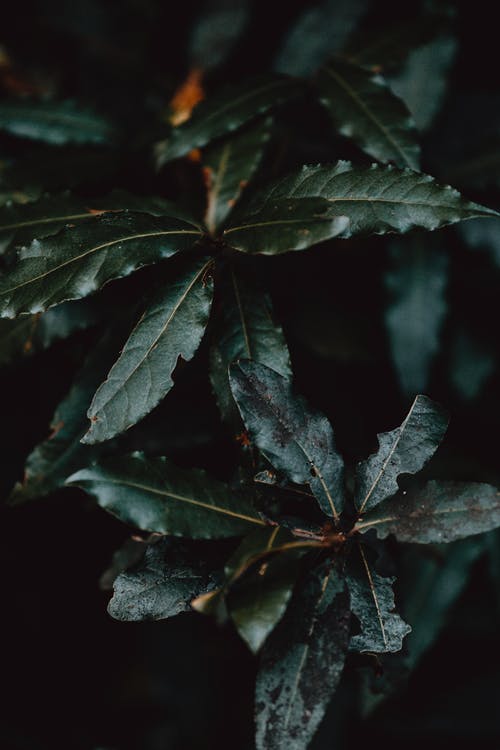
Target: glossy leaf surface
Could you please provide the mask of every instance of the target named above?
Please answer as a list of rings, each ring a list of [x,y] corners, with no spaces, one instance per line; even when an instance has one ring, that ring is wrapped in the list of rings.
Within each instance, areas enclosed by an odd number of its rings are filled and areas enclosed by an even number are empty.
[[[212,261],[209,257],[183,263],[171,280],[152,299],[125,344],[119,358],[96,393],[88,412],[91,425],[82,442],[93,443],[108,440],[132,426],[152,410],[174,385],[172,375],[180,357],[187,362],[193,357],[201,341],[208,321],[213,293],[213,284],[209,273]]]
[[[410,113],[404,104],[391,90],[383,78],[372,71],[334,58],[322,68],[316,82],[320,100],[326,108],[339,132],[352,140],[369,155],[384,163],[393,163],[401,167],[419,168],[420,150],[417,140],[416,130]]]
[[[199,231],[186,222],[168,217],[160,218],[141,213],[123,212],[116,215],[98,217],[91,223],[87,222],[73,229],[69,228],[63,229],[55,236],[35,241],[24,250],[20,259],[0,280],[0,316],[13,317],[22,313],[38,313],[67,300],[82,298],[97,290],[109,280],[129,275],[139,267],[153,263],[187,248],[201,236]]]
[[[284,618],[266,643],[262,653],[256,687],[256,750],[303,750],[308,744],[321,721],[342,674],[348,644],[350,617],[343,583],[335,569],[321,568],[310,572],[308,578],[296,592]]]
[[[424,544],[450,542],[497,528],[500,524],[500,491],[495,487],[488,484],[434,480],[427,482],[422,488],[414,488],[398,495],[382,504],[356,527],[365,533],[370,528],[375,529],[378,536],[384,538],[393,533],[400,542],[412,542]]]
[[[148,459],[137,453],[126,457],[114,457],[73,474],[66,483],[76,485],[95,497],[99,505],[118,517],[122,521],[140,529],[169,535],[199,539],[214,539],[241,535],[258,525],[264,525],[258,514],[245,498],[240,497],[225,484],[212,478],[203,471],[196,469],[187,470],[179,468],[163,457]]]
[[[366,460],[358,464],[355,503],[360,514],[365,513],[398,491],[397,477],[401,474],[413,474],[421,470],[435,452],[444,437],[448,423],[448,417],[442,408],[425,396],[418,395],[415,399],[409,412],[402,425],[394,430],[378,435],[379,449]]]
[[[337,520],[343,506],[343,460],[336,451],[332,427],[326,417],[311,409],[303,398],[294,394],[291,382],[269,368],[257,363],[242,359],[230,368],[231,388],[244,422],[252,438],[265,456],[276,469],[283,471],[290,481],[301,484],[309,484],[323,511],[329,516]]]

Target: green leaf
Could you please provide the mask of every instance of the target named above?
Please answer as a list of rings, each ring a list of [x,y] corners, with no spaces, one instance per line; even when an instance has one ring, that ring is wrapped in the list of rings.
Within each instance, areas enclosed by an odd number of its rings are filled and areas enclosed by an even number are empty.
[[[193,149],[202,147],[214,139],[236,130],[257,117],[300,93],[303,86],[290,78],[272,74],[267,74],[236,85],[228,86],[225,91],[210,98],[198,105],[190,119],[172,131],[168,139],[157,144],[156,151],[157,162],[160,167],[167,162],[183,156]]]
[[[459,226],[459,234],[468,246],[473,249],[480,249],[488,252],[494,264],[500,268],[500,220],[495,219],[487,222],[478,219],[463,224]]]
[[[296,593],[283,619],[267,641],[262,652],[256,686],[256,750],[302,750],[308,745],[320,723],[341,678],[348,644],[350,616],[344,591],[344,584],[336,570],[324,566],[311,572],[304,584]]]
[[[228,597],[228,610],[239,633],[254,653],[258,651],[283,615],[290,600],[297,575],[299,560],[305,549],[300,547],[288,530],[278,527],[258,530],[246,537],[226,565],[226,575],[232,585]]]
[[[190,600],[214,588],[216,580],[203,559],[191,549],[167,539],[161,539],[155,543],[147,546],[143,560],[129,570],[122,573],[115,579],[113,596],[108,605],[108,612],[115,619],[125,621],[159,620],[174,616],[182,612],[190,611]]]
[[[390,85],[396,95],[404,101],[411,113],[419,130],[424,131],[429,128],[439,111],[445,96],[449,75],[457,50],[457,43],[455,37],[448,35],[441,35],[427,44],[411,51],[402,70],[390,77]]]
[[[174,385],[172,375],[179,359],[189,361],[194,355],[204,334],[209,317],[213,294],[213,283],[210,276],[211,258],[200,258],[184,262],[170,281],[152,299],[126,342],[121,354],[95,395],[88,412],[91,425],[82,442],[93,443],[107,440],[124,431],[139,421],[159,403]]]
[[[448,257],[439,243],[428,242],[430,238],[416,235],[403,241],[393,241],[389,248],[389,266],[385,273],[385,285],[389,295],[389,301],[384,316],[393,361],[402,391],[409,396],[427,388],[432,362],[439,349],[439,339],[447,307],[445,295],[448,281]]]
[[[73,101],[55,102],[47,102],[31,100],[11,100],[0,103],[0,129],[21,137],[36,140],[55,145],[61,145],[71,143],[79,144],[94,143],[110,143],[113,139],[113,128],[108,120],[89,109],[80,108]]]
[[[489,484],[435,480],[427,482],[423,487],[409,490],[400,494],[379,506],[366,520],[357,524],[356,529],[364,533],[373,528],[381,539],[393,533],[399,541],[425,544],[450,542],[497,528],[500,524],[500,490]]]
[[[316,83],[321,101],[328,111],[336,127],[341,134],[351,139],[369,155],[384,163],[392,162],[401,167],[419,168],[420,153],[415,126],[409,111],[401,100],[394,95],[384,79],[370,70],[347,63],[339,59],[333,59],[319,73]]]
[[[116,332],[113,328],[97,344],[78,373],[67,395],[58,406],[51,420],[50,433],[47,439],[34,448],[26,462],[23,481],[14,487],[9,500],[13,505],[38,497],[47,495],[63,485],[68,476],[97,456],[96,448],[90,448],[81,444],[81,439],[87,427],[86,412],[93,393],[112,362],[114,349],[112,345]]]
[[[315,3],[309,8],[307,3],[288,33],[274,63],[274,69],[280,72],[298,76],[309,76],[333,54],[342,47],[356,25],[360,17],[367,9],[367,0],[323,0],[323,2]]]
[[[271,120],[267,119],[256,123],[226,138],[221,142],[217,142],[204,150],[202,159],[204,176],[207,189],[207,206],[205,218],[205,222],[210,232],[214,233],[222,225],[241,195],[244,189],[259,167],[266,145],[269,141]]]
[[[101,304],[95,304],[96,299],[68,302],[48,311],[42,315],[24,316],[14,320],[0,319],[0,365],[4,365],[48,348],[56,341],[67,338],[77,331],[85,329],[96,324],[102,318],[103,310]]]
[[[243,217],[238,216],[239,224],[248,225],[256,215],[272,214],[274,205],[279,206],[283,214],[287,199],[295,200],[295,207],[290,212],[293,217],[301,199],[322,198],[330,204],[330,209],[325,208],[327,203],[311,205],[324,222],[329,217],[347,217],[348,223],[339,236],[346,238],[359,234],[369,234],[404,233],[414,228],[433,230],[462,220],[483,216],[498,216],[495,211],[467,201],[455,190],[449,186],[439,186],[431,176],[389,166],[354,167],[348,162],[341,161],[332,166],[305,166],[265,188],[255,196]],[[229,242],[233,242],[237,227],[230,227],[225,233]]]
[[[37,200],[20,204],[11,202],[0,208],[0,236],[5,234],[12,235],[16,244],[26,243],[55,234],[65,226],[74,227],[82,222],[91,222],[104,213],[130,210],[148,213],[157,216],[171,216],[193,223],[192,219],[181,209],[162,199],[137,196],[118,190],[104,197],[86,200],[68,193],[57,195],[44,195]]]
[[[251,359],[267,366],[286,377],[292,375],[288,349],[281,327],[274,319],[270,298],[256,279],[232,266],[228,266],[217,287],[220,298],[219,315],[215,329],[210,356],[210,374],[212,383],[223,419],[237,429],[241,422],[231,391],[229,382],[228,367],[231,363],[241,358]]]
[[[460,328],[452,338],[448,365],[450,381],[455,391],[465,400],[471,400],[477,398],[488,380],[496,370],[496,346],[489,347],[487,343],[480,340],[478,336]]]
[[[189,40],[189,57],[191,65],[205,71],[213,70],[226,62],[237,46],[242,35],[245,31],[250,19],[250,0],[240,0],[236,4],[226,0],[208,0],[195,14]]]
[[[402,605],[405,617],[411,624],[412,629],[405,642],[405,661],[410,668],[414,668],[423,655],[437,639],[446,623],[449,612],[466,586],[470,576],[470,569],[484,551],[486,541],[484,537],[476,537],[453,543],[444,547],[435,548],[427,555],[415,554],[415,548],[410,548],[409,560],[403,561],[403,570],[400,578]],[[404,575],[406,569],[408,574]]]
[[[401,426],[389,432],[378,434],[379,450],[358,465],[355,498],[355,503],[360,515],[365,513],[399,490],[397,480],[400,474],[414,474],[421,470],[433,455],[444,437],[448,423],[448,417],[442,408],[425,396],[419,395],[415,399],[407,416]]]
[[[238,220],[237,224],[226,229],[223,234],[225,240],[235,249],[252,254],[274,255],[295,250],[302,250],[325,240],[344,235],[348,228],[348,220],[345,216],[331,215],[331,205],[324,198],[279,198],[268,203],[254,213],[247,214]]]
[[[357,543],[347,562],[346,577],[350,598],[351,610],[358,620],[362,631],[352,637],[350,647],[354,651],[378,653],[396,652],[402,648],[402,639],[412,630],[394,610],[395,604],[392,587],[395,577],[383,577],[375,571],[374,557],[369,549]]]
[[[450,23],[446,13],[441,14],[437,13],[432,8],[431,12],[426,11],[422,17],[413,19],[401,23],[396,21],[378,28],[372,24],[363,28],[355,33],[344,48],[343,53],[345,57],[354,63],[387,71],[400,68],[405,62],[412,51],[420,48],[432,42],[438,36],[449,31]]]
[[[187,222],[167,217],[155,217],[146,214],[126,211],[116,215],[102,216],[73,228],[63,229],[55,236],[35,241],[24,250],[18,263],[0,279],[0,317],[14,317],[22,313],[38,313],[67,300],[82,298],[96,291],[109,280],[128,275],[142,266],[148,265],[186,249],[201,236],[201,232]]]
[[[179,468],[163,457],[146,459],[143,454],[136,453],[130,456],[112,458],[77,472],[68,479],[66,483],[80,487],[95,497],[100,505],[126,523],[141,529],[169,535],[199,539],[214,539],[242,535],[256,525],[265,525],[256,511],[245,498],[239,496],[223,483],[208,476],[204,471],[195,469],[188,470]]]
[[[291,382],[266,366],[247,360],[241,360],[230,367],[230,381],[233,394],[244,422],[251,436],[264,455],[275,468],[284,472],[291,482],[309,485],[324,513],[337,521],[343,506],[343,461],[335,448],[333,431],[326,417],[310,408],[304,399],[293,392]]]

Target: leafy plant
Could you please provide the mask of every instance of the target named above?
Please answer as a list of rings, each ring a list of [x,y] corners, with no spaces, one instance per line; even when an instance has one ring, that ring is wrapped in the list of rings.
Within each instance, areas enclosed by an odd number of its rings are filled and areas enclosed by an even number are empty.
[[[328,3],[298,15],[276,56],[273,70],[204,92],[200,65],[217,70],[234,52],[234,39],[225,37],[215,53],[212,30],[232,18],[240,34],[246,33],[248,7],[233,15],[226,7],[201,16],[189,42],[193,72],[153,123],[138,134],[84,103],[11,96],[0,103],[0,130],[28,151],[20,158],[14,147],[2,166],[0,213],[0,362],[5,366],[65,341],[82,366],[53,416],[50,434],[27,457],[24,477],[9,494],[13,505],[68,487],[79,487],[111,514],[143,534],[120,550],[109,578],[116,578],[108,612],[119,621],[162,619],[195,609],[233,626],[260,660],[255,694],[256,748],[306,748],[318,728],[342,676],[346,659],[357,659],[366,710],[396,689],[437,635],[475,560],[488,549],[495,568],[494,536],[475,537],[500,527],[500,492],[492,484],[414,477],[428,464],[443,439],[449,421],[443,409],[424,395],[441,342],[447,310],[450,260],[445,239],[422,233],[460,224],[456,241],[472,247],[495,246],[500,213],[465,197],[447,184],[450,167],[433,161],[440,179],[420,171],[426,136],[437,116],[456,49],[455,37],[440,12],[398,29],[399,45],[357,24],[366,3]],[[387,298],[382,316],[401,393],[415,398],[401,426],[378,435],[378,449],[359,463],[343,460],[328,418],[298,394],[292,379],[297,363],[266,276],[276,272],[285,286],[290,253],[341,256],[371,235],[373,253],[388,251],[382,284]],[[190,376],[210,381],[221,424],[216,428],[231,437],[233,450],[212,473],[188,451],[197,440],[205,444],[197,414],[185,414],[182,387]],[[455,335],[452,385],[467,398],[474,398],[494,368],[494,358],[459,330]],[[409,580],[420,571],[428,586],[414,606],[418,580],[401,592],[401,616],[396,606],[393,556]],[[320,40],[325,14],[340,21],[335,39]],[[435,80],[428,91],[421,76],[427,59],[437,60]],[[374,689],[373,657],[386,664],[383,687]],[[143,180],[135,193],[135,182],[122,176],[139,164]],[[476,188],[465,170],[456,182],[467,191]],[[451,570],[457,581],[441,596],[442,581]],[[296,53],[296,39],[309,40],[305,55]],[[422,544],[441,556],[442,564],[421,551]],[[167,407],[175,401],[180,413],[178,425]],[[96,164],[107,189],[93,181]],[[478,360],[474,378],[466,371],[471,359]]]

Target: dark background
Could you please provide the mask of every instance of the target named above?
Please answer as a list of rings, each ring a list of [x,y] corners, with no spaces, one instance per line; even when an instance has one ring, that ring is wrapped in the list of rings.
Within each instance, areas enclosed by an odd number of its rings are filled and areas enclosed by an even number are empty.
[[[1,512],[2,676],[0,747],[11,750],[194,750],[205,748],[251,748],[254,661],[236,634],[194,614],[159,623],[125,624],[114,622],[105,612],[109,594],[99,589],[99,577],[129,531],[78,493],[62,491],[47,499]],[[381,281],[387,259],[381,241],[346,243],[334,257],[327,247],[266,263],[279,317],[284,323],[300,389],[333,420],[340,448],[352,459],[371,450],[375,433],[399,425],[409,401],[399,390],[383,325],[384,287]],[[189,68],[188,39],[202,3],[186,0],[179,4],[134,0],[100,3],[90,0],[33,0],[9,7],[0,31],[0,42],[23,71],[54,82],[58,92],[110,108],[135,136],[149,129],[148,118],[168,99]],[[403,691],[363,722],[352,707],[350,674],[317,741],[317,748],[357,748],[379,740],[387,748],[437,746],[498,748],[500,740],[497,594],[484,557],[476,565],[469,585],[451,613],[446,627]],[[499,371],[497,366],[474,399],[466,399],[450,386],[450,345],[456,325],[466,324],[471,335],[497,356],[499,271],[487,254],[466,250],[451,231],[445,230],[452,261],[447,320],[426,393],[444,404],[453,416],[449,435],[436,460],[435,472],[448,477],[498,482]],[[448,133],[465,131],[467,143],[481,138],[485,120],[499,119],[498,26],[494,5],[486,0],[454,4],[459,45],[447,101],[423,157],[425,170],[437,172],[439,143],[447,143]],[[0,375],[2,441],[0,482],[4,496],[21,475],[26,454],[46,435],[49,421],[91,339],[81,333],[76,339],[5,370]],[[170,395],[151,423],[171,420],[186,447],[193,424],[212,439],[195,441],[188,460],[223,475],[236,450],[218,424],[201,351],[197,367],[185,369],[173,400]],[[226,65],[212,74],[211,84],[268,69],[287,27],[307,3],[295,0],[270,12],[270,2],[253,2],[249,29]],[[373,3],[370,20],[382,28],[420,11],[424,3]],[[147,178],[140,161],[113,180],[143,191]],[[467,196],[498,208],[500,196],[494,188],[467,190]],[[96,174],[91,184],[104,193],[108,187],[105,175]],[[481,101],[477,116],[467,102]],[[155,188],[168,193],[160,175]],[[6,137],[1,146],[15,147]]]

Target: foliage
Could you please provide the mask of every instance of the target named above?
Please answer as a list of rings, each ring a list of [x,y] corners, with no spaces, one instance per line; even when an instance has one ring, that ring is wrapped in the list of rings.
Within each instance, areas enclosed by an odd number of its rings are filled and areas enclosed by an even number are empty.
[[[54,414],[49,436],[33,448],[9,501],[16,505],[65,487],[79,488],[119,520],[142,533],[140,549],[125,547],[120,556],[109,613],[120,621],[159,620],[196,609],[234,627],[259,661],[254,700],[257,750],[305,749],[311,741],[351,659],[365,666],[372,654],[408,673],[437,635],[475,560],[488,549],[494,570],[498,558],[493,538],[475,537],[500,527],[500,491],[491,483],[432,478],[428,465],[443,440],[449,420],[444,409],[425,395],[441,342],[447,312],[451,242],[491,251],[495,263],[500,213],[467,196],[477,184],[456,170],[460,192],[446,183],[455,165],[427,157],[428,133],[439,114],[457,44],[446,15],[430,10],[411,28],[400,29],[400,49],[361,23],[366,3],[327,3],[298,15],[282,41],[271,70],[218,87],[210,72],[223,68],[234,52],[234,40],[223,35],[217,54],[211,37],[218,24],[235,23],[235,33],[245,34],[249,10],[243,2],[239,13],[220,7],[201,15],[188,43],[194,69],[205,66],[209,76],[205,99],[199,105],[201,72],[191,76],[167,105],[149,114],[149,126],[132,135],[114,114],[64,98],[23,97],[13,92],[0,103],[0,126],[8,146],[1,174],[0,362],[6,366],[64,344],[77,353],[81,340],[87,356]],[[368,456],[362,447],[344,451],[325,412],[298,392],[304,362],[274,303],[268,271],[286,276],[290,255],[339,258],[360,242],[387,259],[380,285],[387,295],[380,315],[401,392],[413,401],[400,426],[378,434],[378,448]],[[213,472],[178,447],[179,440],[194,443],[202,427],[180,414],[181,430],[169,419],[168,406],[182,402],[182,383],[195,372],[210,382],[220,415],[219,430],[230,436],[234,452]],[[404,589],[400,616],[391,554],[408,580],[419,570],[429,579],[424,626]],[[495,365],[487,350],[478,379],[461,374],[459,354],[467,365],[477,354],[472,340],[470,356],[459,347],[451,384],[468,398],[478,393]],[[420,558],[413,545],[448,545],[442,568]],[[145,175],[142,192],[119,174],[140,160]],[[303,110],[326,138],[312,150],[303,121]],[[105,192],[89,178],[89,163],[111,171]],[[321,39],[321,25],[327,15],[339,27],[330,43]],[[437,59],[435,79],[427,91],[423,69]],[[440,594],[444,576],[461,573],[446,594]],[[63,168],[71,153],[74,169]],[[471,340],[459,330],[458,343]],[[305,49],[293,54],[300,39]]]

